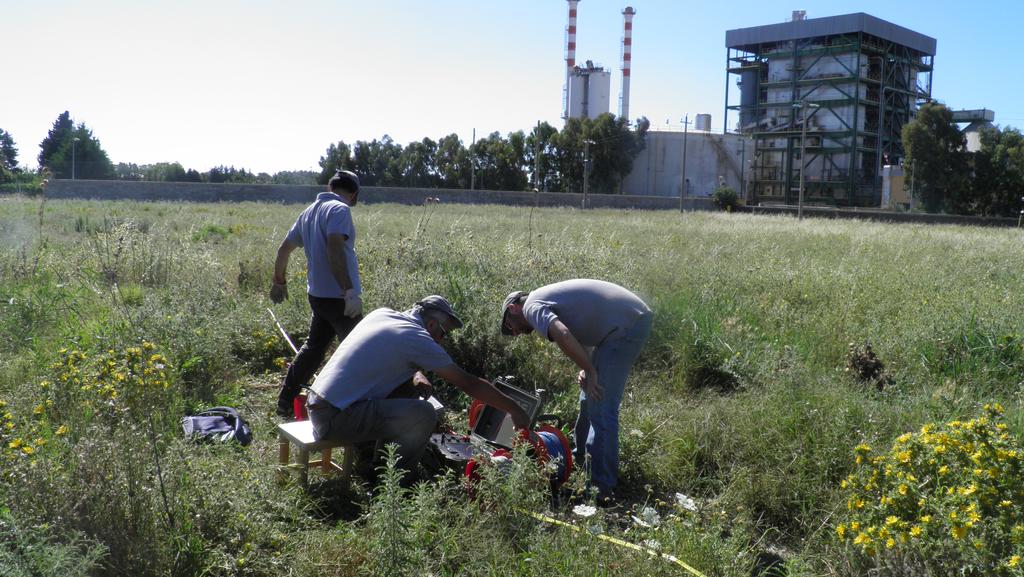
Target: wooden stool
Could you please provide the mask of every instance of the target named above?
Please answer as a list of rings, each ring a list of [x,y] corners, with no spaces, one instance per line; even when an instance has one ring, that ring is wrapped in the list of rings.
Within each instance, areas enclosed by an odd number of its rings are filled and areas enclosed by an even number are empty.
[[[278,425],[279,445],[279,479],[284,480],[288,469],[298,468],[303,487],[308,487],[308,471],[310,465],[319,465],[321,472],[325,475],[340,473],[342,479],[347,480],[350,476],[354,455],[354,448],[337,441],[325,440],[318,441],[314,439],[311,420],[304,420],[285,423]],[[344,451],[343,464],[340,466],[331,459],[331,450],[336,447],[342,447]],[[295,445],[297,450],[296,463],[290,463],[290,445]],[[322,454],[319,460],[309,461],[311,451],[318,451]]]

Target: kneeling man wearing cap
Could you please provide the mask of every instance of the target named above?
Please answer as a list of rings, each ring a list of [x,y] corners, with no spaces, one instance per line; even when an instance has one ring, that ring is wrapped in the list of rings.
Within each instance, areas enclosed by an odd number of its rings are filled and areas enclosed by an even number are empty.
[[[382,307],[366,315],[339,346],[313,384],[307,403],[315,437],[353,444],[376,441],[379,448],[391,442],[398,445],[399,467],[407,471],[402,481],[406,486],[415,481],[415,471],[437,422],[436,411],[426,399],[432,392],[430,382],[421,371],[430,371],[469,395],[510,414],[517,429],[528,429],[529,416],[512,400],[487,381],[468,373],[457,365],[441,345],[449,332],[464,325],[447,300],[441,296],[433,295],[420,300],[409,310],[401,312]],[[409,398],[395,392],[411,384],[419,394]]]

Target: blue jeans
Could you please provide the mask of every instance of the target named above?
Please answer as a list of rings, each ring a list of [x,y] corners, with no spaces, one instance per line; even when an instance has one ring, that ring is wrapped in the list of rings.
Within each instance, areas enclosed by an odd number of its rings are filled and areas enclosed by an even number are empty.
[[[416,468],[426,448],[427,443],[437,424],[437,414],[429,402],[415,398],[392,398],[359,401],[342,410],[337,409],[311,392],[308,411],[316,440],[329,439],[352,445],[374,441],[378,450],[391,442],[398,445],[398,466],[405,470],[403,484],[407,485],[414,481]]]
[[[575,457],[578,463],[586,462],[585,458],[590,457],[589,470],[591,482],[602,492],[611,491],[617,485],[619,454],[619,411],[628,374],[650,335],[653,313],[647,313],[639,318],[627,333],[618,338],[595,347],[592,357],[603,392],[601,400],[588,399],[584,391],[580,392],[580,411],[575,426]]]

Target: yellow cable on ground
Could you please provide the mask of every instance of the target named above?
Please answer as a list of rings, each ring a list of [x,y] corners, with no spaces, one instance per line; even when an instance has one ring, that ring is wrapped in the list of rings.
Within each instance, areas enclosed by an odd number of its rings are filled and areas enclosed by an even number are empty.
[[[602,534],[595,534],[598,539],[617,545],[645,553],[653,557],[661,558],[677,565],[681,567],[696,577],[706,577],[706,575],[676,557],[672,555],[660,552],[653,549]],[[577,532],[584,533],[591,533],[588,531],[575,525],[550,517],[533,512],[522,510],[521,511],[540,521],[557,526],[565,527]]]

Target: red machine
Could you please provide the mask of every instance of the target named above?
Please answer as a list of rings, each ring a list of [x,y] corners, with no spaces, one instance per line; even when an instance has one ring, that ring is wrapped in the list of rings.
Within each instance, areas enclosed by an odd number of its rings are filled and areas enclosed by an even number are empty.
[[[533,423],[529,433],[523,431],[516,433],[510,417],[504,412],[474,400],[468,412],[471,434],[467,436],[449,432],[432,435],[429,446],[428,468],[438,467],[442,464],[452,467],[462,467],[466,479],[471,482],[479,478],[479,470],[484,459],[501,461],[510,458],[513,445],[518,442],[527,442],[530,446],[529,452],[539,464],[556,463],[551,478],[552,489],[556,490],[567,481],[572,471],[573,464],[571,446],[561,430],[549,424],[536,425],[537,421],[547,418],[539,415],[541,404],[540,397],[515,387],[508,382],[510,377],[496,379],[494,385],[523,408]]]

